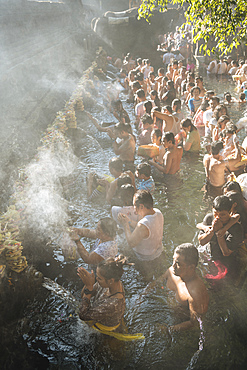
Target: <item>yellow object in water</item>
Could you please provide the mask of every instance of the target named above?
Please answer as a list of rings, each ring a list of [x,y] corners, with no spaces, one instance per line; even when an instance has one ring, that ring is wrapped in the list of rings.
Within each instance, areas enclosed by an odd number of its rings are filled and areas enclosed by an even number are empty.
[[[156,145],[142,145],[138,147],[138,153],[137,151],[138,156],[148,157],[152,158],[159,155],[159,147]]]
[[[101,333],[106,335],[111,336],[119,340],[124,341],[131,341],[136,340],[145,339],[145,337],[144,335],[140,333],[132,334],[124,334],[116,332],[113,332],[120,326],[120,322],[118,325],[111,327],[109,327],[99,323],[96,323],[91,326],[91,327]],[[89,324],[93,322],[87,322]]]

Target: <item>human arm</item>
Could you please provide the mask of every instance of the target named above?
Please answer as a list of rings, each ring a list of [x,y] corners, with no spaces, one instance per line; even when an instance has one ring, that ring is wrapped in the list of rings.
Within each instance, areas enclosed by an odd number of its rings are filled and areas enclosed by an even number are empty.
[[[133,229],[135,229],[137,225],[138,221],[131,220],[128,216],[120,212],[118,215],[118,220],[119,224],[124,225],[125,222],[128,222],[129,226]]]
[[[119,213],[118,218],[119,222],[122,224],[124,229],[126,238],[129,246],[133,248],[137,245],[144,239],[148,238],[149,234],[149,231],[147,227],[142,224],[138,223],[137,224],[133,232],[131,233],[129,221],[132,225],[132,221],[125,215]]]
[[[240,215],[239,214],[235,214],[233,215],[232,215],[228,223],[221,229],[217,232],[217,236],[218,234],[220,237],[225,235],[226,231],[235,224],[239,221],[240,217]]]
[[[83,260],[85,262],[88,264],[96,265],[104,259],[103,257],[98,254],[94,252],[89,253],[85,248],[81,242],[79,241],[81,240],[76,240],[75,243],[76,243],[78,252]]]
[[[72,227],[74,228],[70,228],[70,235],[71,239],[75,241],[80,239],[80,237],[85,237],[95,239],[97,238],[96,234],[96,230],[95,229],[81,228],[76,228]]]
[[[93,123],[98,130],[102,132],[107,132],[108,130],[108,128],[107,127],[103,127],[99,124],[98,120],[93,117],[90,113],[84,110],[84,111]]]

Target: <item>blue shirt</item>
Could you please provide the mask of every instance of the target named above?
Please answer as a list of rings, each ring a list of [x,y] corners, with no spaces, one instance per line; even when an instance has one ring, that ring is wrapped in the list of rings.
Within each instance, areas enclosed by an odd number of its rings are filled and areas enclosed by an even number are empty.
[[[147,180],[141,179],[143,180],[138,180],[137,189],[140,190],[147,190],[152,194],[154,191],[155,187],[155,183],[151,175],[150,178]]]

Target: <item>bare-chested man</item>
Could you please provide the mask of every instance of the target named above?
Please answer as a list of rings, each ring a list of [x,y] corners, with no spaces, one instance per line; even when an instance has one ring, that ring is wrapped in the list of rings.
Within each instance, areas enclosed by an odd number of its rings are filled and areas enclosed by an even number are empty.
[[[211,155],[207,154],[204,156],[203,163],[205,168],[207,185],[207,189],[210,194],[214,197],[223,193],[222,187],[225,183],[225,169],[227,168],[227,164],[233,165],[239,162],[241,158],[240,148],[237,142],[234,143],[235,147],[235,156],[230,159],[222,159],[220,153],[223,148],[223,143],[219,141],[211,143]]]
[[[119,155],[123,162],[124,167],[124,171],[130,170],[130,171],[134,173],[135,169],[134,168],[134,162],[135,144],[135,140],[133,136],[130,132],[131,128],[130,124],[123,123],[121,122],[122,123],[117,123],[115,126],[115,130],[117,137],[121,139],[121,141],[120,142],[114,141],[113,144],[113,148],[116,155]]]
[[[168,174],[173,175],[177,173],[180,169],[180,164],[183,152],[183,151],[182,147],[176,147],[175,142],[174,134],[171,132],[166,132],[163,136],[163,137],[162,141],[164,146],[167,150],[164,156],[163,157],[163,165],[161,165],[154,160],[154,159],[149,161],[150,165],[151,164],[164,174]]]
[[[203,282],[196,272],[196,267],[198,263],[198,249],[190,243],[184,243],[175,248],[173,259],[173,264],[157,281],[150,284],[146,291],[148,292],[159,282],[166,280],[166,285],[168,289],[175,292],[176,300],[185,307],[188,307],[190,315],[190,320],[169,327],[169,331],[177,331],[190,329],[198,324],[198,319],[201,319],[202,315],[206,313],[208,308],[209,298],[207,290]]]

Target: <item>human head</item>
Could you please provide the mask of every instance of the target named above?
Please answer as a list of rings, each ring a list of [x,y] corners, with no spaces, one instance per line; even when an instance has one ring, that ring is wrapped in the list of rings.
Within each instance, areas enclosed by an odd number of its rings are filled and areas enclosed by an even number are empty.
[[[240,92],[239,99],[240,101],[244,101],[246,98],[245,94],[243,91],[241,94]]]
[[[165,112],[169,114],[172,114],[173,113],[172,108],[170,105],[167,105],[162,108],[162,112],[164,112],[165,114]]]
[[[96,231],[98,230],[98,234],[102,231],[105,235],[112,239],[114,239],[116,235],[117,225],[115,221],[111,218],[109,217],[105,217],[101,219],[100,218]]]
[[[118,177],[117,182],[117,188],[120,189],[122,185],[127,184],[132,184],[132,180],[130,176],[126,173],[123,173]]]
[[[135,189],[133,185],[131,184],[125,184],[121,186],[119,190],[119,195],[122,201],[125,206],[132,206],[133,204],[133,197],[135,193]]]
[[[215,109],[219,104],[219,97],[215,96],[213,96],[212,98],[211,96],[209,103],[212,110],[216,110]]]
[[[109,169],[111,173],[111,174],[122,173],[123,169],[123,162],[120,158],[116,157],[113,157],[109,162]]]
[[[227,115],[223,115],[218,119],[217,124],[217,126],[222,129],[224,129],[227,122],[230,121],[229,117]]]
[[[196,266],[197,266],[199,257],[198,255],[198,251],[196,247],[190,243],[184,243],[175,248],[173,258],[173,264],[172,266],[174,275],[179,276],[182,280],[193,275],[194,275]]]
[[[225,126],[226,134],[232,134],[236,133],[237,129],[237,126],[232,122],[230,121],[226,123],[226,128]]]
[[[149,100],[144,102],[144,107],[147,114],[151,115],[151,111],[153,106],[152,107],[152,102]]]
[[[229,199],[231,203],[232,206],[231,211],[234,213],[246,214],[244,206],[244,200],[243,196],[240,192],[230,191],[225,194]],[[247,217],[246,215],[245,219]]]
[[[231,191],[238,192],[241,194],[242,194],[242,190],[240,184],[236,181],[229,181],[225,184],[224,184],[223,188],[224,194]]]
[[[108,287],[109,281],[109,280],[113,279],[113,281],[119,281],[121,278],[124,271],[123,268],[124,265],[128,265],[127,260],[127,258],[122,255],[117,256],[119,257],[113,258],[109,258],[100,262],[97,267],[97,280],[99,284],[103,287]]]
[[[232,205],[231,202],[227,196],[223,195],[216,197],[213,202],[213,210],[214,218],[216,218],[220,220],[223,224],[225,224],[229,221],[230,217],[230,213]]]
[[[132,85],[133,92],[136,93],[137,93],[137,91],[141,89],[141,86],[139,82],[138,81],[134,81]]]
[[[171,80],[170,79],[167,83],[167,87],[169,87],[169,89],[174,89],[174,82]]]
[[[196,247],[193,244],[189,243],[183,243],[175,248],[174,253],[176,253],[184,256],[184,261],[187,265],[191,265],[192,264],[196,267],[198,263],[199,257],[198,251]]]
[[[214,141],[216,142],[212,142],[211,145],[211,151],[212,155],[218,155],[221,150],[223,149],[223,145],[222,141]]]
[[[179,112],[177,111],[181,110],[181,100],[179,99],[174,99],[172,102],[172,110],[176,112]]]
[[[165,69],[163,68],[159,68],[158,71],[158,76],[160,76],[160,77],[165,75]]]
[[[140,207],[144,207],[148,209],[153,209],[153,198],[150,192],[146,190],[139,190],[134,194],[133,204],[137,211]]]
[[[145,162],[141,163],[136,167],[136,171],[139,179],[140,178],[141,180],[142,176],[144,178],[149,178],[151,175],[151,167],[149,163]]]
[[[145,93],[143,89],[140,89],[136,91],[136,94],[139,100],[143,100],[141,101],[145,100]]]
[[[199,97],[201,91],[199,87],[198,86],[194,86],[191,90],[192,91],[190,91],[192,96],[195,97]]]
[[[151,139],[153,144],[160,145],[161,140],[162,136],[162,133],[160,129],[156,128],[152,131],[151,135]]]
[[[166,132],[163,134],[162,141],[162,142],[165,148],[167,148],[168,147],[170,142],[174,145],[175,144],[175,140],[174,135],[172,132]]]
[[[187,118],[188,119],[183,119],[181,122],[182,129],[187,133],[190,132],[193,125],[191,119]]]
[[[230,93],[229,92],[225,92],[227,93],[224,93],[224,97],[225,99],[228,103],[231,101],[232,97]]]
[[[153,121],[150,115],[146,113],[142,116],[141,120],[144,128],[145,125],[145,128],[148,128],[153,125]]]

